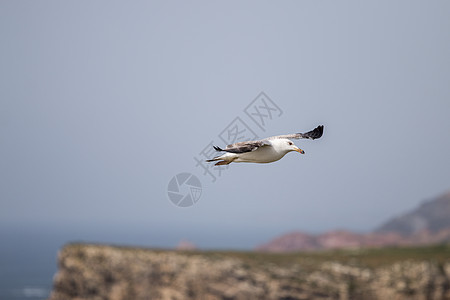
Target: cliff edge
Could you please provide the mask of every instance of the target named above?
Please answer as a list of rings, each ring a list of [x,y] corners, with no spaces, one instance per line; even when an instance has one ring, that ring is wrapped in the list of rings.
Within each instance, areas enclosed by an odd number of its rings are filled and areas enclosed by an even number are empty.
[[[49,300],[75,299],[80,300],[109,299],[113,300],[126,299],[209,299],[213,300],[218,299],[450,299],[450,249],[446,246],[418,249],[379,249],[351,251],[279,254],[247,252],[189,251],[183,252],[82,244],[71,244],[64,247],[59,254],[59,270],[54,279],[54,287]]]

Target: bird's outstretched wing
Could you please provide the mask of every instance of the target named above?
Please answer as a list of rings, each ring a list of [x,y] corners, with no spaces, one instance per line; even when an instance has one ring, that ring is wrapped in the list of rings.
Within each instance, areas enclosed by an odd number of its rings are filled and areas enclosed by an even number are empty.
[[[324,125],[319,125],[319,126],[312,130],[308,132],[304,133],[296,133],[292,134],[275,136],[267,138],[267,140],[276,139],[310,139],[312,140],[320,138],[323,134]]]
[[[217,151],[223,151],[233,153],[244,153],[253,151],[261,147],[267,146],[271,146],[271,145],[270,141],[266,140],[252,141],[250,141],[240,142],[228,145],[227,145],[225,149],[222,149],[214,145],[214,149]]]
[[[224,150],[217,146],[213,146],[216,151],[223,151],[233,153],[244,153],[254,151],[261,147],[268,146],[272,146],[271,140],[276,139],[309,139],[313,140],[322,137],[324,125],[321,125],[308,132],[304,133],[299,133],[284,135],[275,136],[267,138],[262,140],[256,141],[250,141],[240,142],[228,145]]]

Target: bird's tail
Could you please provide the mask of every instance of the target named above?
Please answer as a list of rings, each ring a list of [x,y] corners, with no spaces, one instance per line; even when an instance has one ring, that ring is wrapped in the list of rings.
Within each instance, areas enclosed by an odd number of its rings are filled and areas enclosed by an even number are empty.
[[[206,160],[206,162],[212,162],[219,161],[214,165],[225,165],[229,164],[234,161],[237,157],[237,155],[235,154],[230,153],[226,153],[219,156],[217,156],[211,159]]]
[[[211,159],[206,160],[206,162],[211,162],[221,160],[221,157],[220,159],[221,156],[217,156]]]
[[[211,162],[219,160],[221,160],[221,156],[223,155],[218,155],[220,156],[217,156],[211,159],[206,160],[206,162]],[[217,146],[213,146],[213,148],[217,151],[224,151],[224,150]]]
[[[218,165],[227,165],[234,161],[235,158],[229,159],[225,158],[222,156],[218,156],[211,159],[205,161],[208,162],[212,162],[217,161],[219,162],[215,163],[216,167]]]

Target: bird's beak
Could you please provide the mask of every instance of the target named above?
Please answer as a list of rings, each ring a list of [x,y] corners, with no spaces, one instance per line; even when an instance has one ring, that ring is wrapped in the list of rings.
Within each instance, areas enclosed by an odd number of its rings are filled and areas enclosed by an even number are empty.
[[[305,153],[302,149],[298,148],[294,150],[298,152],[301,154],[305,154]]]

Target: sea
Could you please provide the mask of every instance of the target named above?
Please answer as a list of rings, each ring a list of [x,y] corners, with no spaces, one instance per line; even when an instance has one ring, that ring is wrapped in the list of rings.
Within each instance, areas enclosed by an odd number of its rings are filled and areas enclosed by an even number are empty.
[[[167,249],[173,249],[179,241],[186,237],[186,232],[179,234],[179,228],[164,231],[160,227],[150,226],[135,226],[129,229],[124,226],[96,225],[90,224],[67,226],[59,224],[40,226],[29,224],[5,224],[0,221],[0,300],[40,300],[48,298],[52,290],[53,278],[57,271],[57,265],[58,251],[70,243],[98,243],[115,245]],[[205,229],[189,232],[188,237],[193,237],[194,241],[205,241],[199,245],[202,249],[227,249],[227,245],[236,245],[231,249],[240,250],[250,250],[257,242],[248,238],[248,234],[238,234],[231,232],[211,232]],[[256,231],[252,236],[258,237]]]
[[[116,230],[111,230],[107,232],[100,230],[89,230],[85,227],[81,229],[73,229],[68,230],[55,227],[51,228],[46,227],[23,225],[25,226],[0,226],[0,300],[37,300],[48,299],[52,289],[53,283],[53,278],[57,271],[58,261],[58,251],[63,248],[66,244],[79,242],[92,243],[100,243],[130,245],[136,244],[143,237],[135,236],[132,240],[124,238],[124,233],[121,233]]]
[[[69,227],[60,225],[48,226],[39,226],[27,224],[5,224],[0,222],[0,300],[37,300],[48,299],[53,285],[53,278],[57,271],[57,265],[58,251],[70,243],[97,243],[127,246],[136,246],[154,248],[173,248],[179,238],[174,236],[167,235],[156,230],[150,230],[146,228],[139,230],[120,227],[86,225]]]
[[[58,250],[62,245],[58,244],[58,239],[51,239],[40,237],[40,239],[24,234],[13,233],[8,235],[2,234],[0,248],[0,300],[34,300],[47,299],[51,293],[53,277],[57,269],[57,254]]]
[[[76,242],[84,242],[91,243],[95,242],[114,243],[120,242],[120,238],[112,233],[108,235],[97,231],[90,231],[85,228],[78,230],[67,230],[56,227],[52,228],[39,226],[32,226],[28,225],[20,226],[9,226],[0,226],[0,300],[37,300],[48,299],[53,286],[53,278],[57,271],[57,265],[58,251],[63,248],[65,244]],[[116,238],[111,239],[111,236],[116,236]]]

